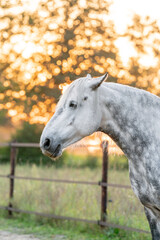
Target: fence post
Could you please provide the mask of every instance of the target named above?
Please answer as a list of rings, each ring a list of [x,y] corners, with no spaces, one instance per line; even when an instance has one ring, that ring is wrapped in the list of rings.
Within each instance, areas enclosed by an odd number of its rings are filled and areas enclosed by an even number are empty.
[[[103,153],[102,162],[103,160],[102,165],[102,182],[107,183],[108,183],[108,141],[103,141],[102,144],[102,151]],[[107,186],[103,186],[102,184],[101,189],[101,221],[106,222],[107,218],[107,205],[108,197],[107,190]]]
[[[10,159],[10,175],[8,176],[12,176],[14,177],[15,175],[16,158],[16,147],[12,146],[12,143],[15,143],[15,141],[11,143]],[[14,196],[14,178],[11,178],[8,180],[10,181],[9,188],[9,207],[13,208],[11,207],[13,207],[12,202],[12,200]],[[12,210],[8,210],[9,215],[11,216],[12,214]]]

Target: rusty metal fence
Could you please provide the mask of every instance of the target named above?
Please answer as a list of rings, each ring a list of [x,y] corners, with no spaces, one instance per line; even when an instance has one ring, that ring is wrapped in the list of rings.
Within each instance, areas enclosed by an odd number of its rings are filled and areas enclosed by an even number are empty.
[[[108,187],[121,188],[127,189],[131,189],[131,187],[127,185],[116,184],[108,183],[108,143],[107,141],[103,141],[101,145],[102,151],[102,176],[101,181],[97,182],[85,181],[75,181],[64,179],[59,179],[39,178],[31,177],[17,176],[15,175],[16,161],[17,149],[22,147],[31,148],[39,148],[39,144],[37,143],[19,143],[15,142],[7,143],[0,143],[0,147],[5,147],[9,146],[11,150],[10,151],[10,174],[6,175],[0,174],[0,178],[8,178],[9,180],[9,201],[8,206],[0,206],[0,209],[3,209],[7,211],[10,216],[12,216],[13,212],[38,215],[44,217],[56,219],[76,221],[84,222],[89,223],[96,224],[102,227],[109,227],[123,229],[129,231],[134,231],[142,233],[150,233],[150,232],[140,229],[109,223],[107,220],[107,213],[108,191]],[[48,214],[41,212],[32,211],[28,211],[21,209],[15,208],[12,204],[12,200],[14,196],[14,181],[19,179],[24,180],[38,181],[53,182],[68,184],[75,184],[96,185],[100,187],[101,187],[101,217],[99,220],[83,219],[74,217],[64,216],[60,216],[52,214]],[[83,146],[77,144],[76,147],[81,147]],[[94,145],[90,145],[88,146],[94,147]]]

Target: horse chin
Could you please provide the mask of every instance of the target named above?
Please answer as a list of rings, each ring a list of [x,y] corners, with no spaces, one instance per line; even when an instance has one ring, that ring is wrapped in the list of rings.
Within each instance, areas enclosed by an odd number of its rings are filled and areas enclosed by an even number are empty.
[[[53,154],[50,156],[49,157],[54,161],[55,161],[62,155],[62,151],[61,149],[58,153],[54,154]]]
[[[48,157],[54,161],[56,161],[58,157],[59,158],[62,154],[62,149],[59,149],[59,150],[54,153],[53,153],[46,151],[42,151],[44,155],[48,156]]]

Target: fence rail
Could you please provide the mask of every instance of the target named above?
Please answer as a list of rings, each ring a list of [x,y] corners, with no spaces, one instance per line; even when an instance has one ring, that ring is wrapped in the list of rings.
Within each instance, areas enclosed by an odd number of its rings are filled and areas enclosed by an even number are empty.
[[[40,147],[39,143],[22,143],[14,142],[11,142],[7,143],[0,143],[0,147],[5,147],[7,146],[20,148],[18,147],[29,147],[38,148]],[[99,147],[97,148],[101,147],[100,145],[86,144],[74,144],[73,147],[76,148],[82,148],[80,147],[84,148],[85,146],[85,148],[92,147]]]
[[[130,189],[132,188],[128,185],[115,184],[102,182],[100,181],[96,182],[82,181],[71,180],[63,179],[56,179],[40,178],[30,177],[18,176],[8,175],[4,175],[0,174],[0,178],[4,178],[17,179],[27,180],[40,181],[53,182],[69,184],[76,184],[93,185],[99,185],[104,187],[108,187],[123,188]]]
[[[10,161],[10,174],[6,175],[0,174],[0,178],[8,178],[10,182],[9,198],[9,202],[8,206],[0,206],[0,209],[3,209],[8,211],[9,215],[12,215],[14,211],[15,212],[29,214],[33,214],[45,217],[57,219],[77,221],[101,225],[99,226],[104,227],[111,227],[116,228],[123,229],[127,231],[134,231],[144,233],[150,233],[150,232],[140,229],[109,223],[107,220],[107,211],[108,187],[114,187],[118,188],[131,189],[131,187],[127,185],[108,183],[108,142],[104,141],[101,146],[96,146],[102,148],[103,157],[102,158],[102,181],[97,182],[83,181],[76,181],[64,179],[58,179],[40,178],[20,176],[15,176],[16,160],[16,149],[22,147],[29,147],[39,148],[39,144],[37,143],[19,143],[15,142],[7,143],[0,143],[0,147],[4,147],[8,146],[11,148]],[[100,186],[101,188],[101,219],[99,220],[82,219],[80,218],[64,216],[60,216],[52,214],[42,213],[34,211],[29,211],[21,209],[14,208],[12,205],[12,200],[14,196],[14,181],[15,179],[35,181],[39,181],[52,182],[67,184],[78,184],[93,185]],[[77,144],[73,147],[95,147],[95,145],[89,145]]]
[[[72,217],[64,216],[60,216],[52,214],[43,213],[34,211],[30,211],[18,209],[9,207],[1,206],[0,205],[0,209],[2,209],[10,211],[19,213],[32,214],[44,217],[56,219],[67,220],[83,222],[95,224],[106,227],[109,227],[122,229],[128,231],[134,231],[136,232],[150,234],[150,232],[142,229],[133,228],[133,227],[122,226],[117,224],[113,224],[111,223],[98,220],[84,219]]]

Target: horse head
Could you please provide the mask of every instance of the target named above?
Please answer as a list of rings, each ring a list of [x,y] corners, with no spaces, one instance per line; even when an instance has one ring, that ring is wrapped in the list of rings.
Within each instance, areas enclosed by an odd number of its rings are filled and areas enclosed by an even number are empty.
[[[93,78],[88,74],[85,78],[80,78],[71,83],[65,92],[61,97],[57,105],[56,110],[54,114],[45,127],[42,133],[40,141],[40,146],[43,153],[44,154],[52,158],[55,158],[61,155],[62,151],[68,146],[78,141],[84,137],[90,135],[94,132],[98,130],[102,117],[99,99],[99,88],[103,81],[107,79],[108,75],[107,72],[104,76]]]

